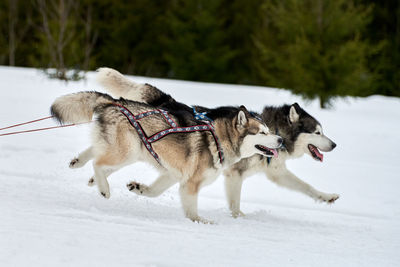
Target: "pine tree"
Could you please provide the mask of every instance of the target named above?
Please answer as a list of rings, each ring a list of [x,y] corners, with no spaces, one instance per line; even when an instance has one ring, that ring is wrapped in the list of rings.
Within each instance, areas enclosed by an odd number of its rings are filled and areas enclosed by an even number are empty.
[[[8,32],[8,27],[7,14],[8,2],[4,1],[1,1],[0,4],[0,65],[3,65],[7,63],[8,49],[8,41],[6,37]]]
[[[99,30],[99,42],[98,56],[97,60],[100,64],[115,68],[124,73],[139,75],[154,76],[165,76],[167,72],[165,60],[162,55],[165,49],[162,45],[162,40],[166,31],[165,18],[170,0],[156,0],[150,1],[146,0],[124,1],[101,0],[96,2],[95,19],[96,23],[95,28]]]
[[[234,55],[230,61],[229,68],[229,72],[231,75],[228,82],[236,83],[255,84],[256,82],[256,76],[252,68],[252,64],[255,48],[253,37],[259,24],[260,24],[262,20],[258,12],[264,0],[254,0],[250,1],[246,0],[222,0],[220,8],[220,12],[223,23],[222,30],[225,36],[224,41],[229,47],[231,51]]]
[[[231,81],[230,63],[235,54],[226,43],[225,36],[223,29],[223,19],[219,13],[221,2],[220,0],[202,0],[188,1],[178,0],[173,2],[169,10],[167,18],[167,22],[169,26],[169,31],[163,43],[165,48],[164,57],[170,68],[169,77],[182,79],[215,82],[227,82]]]
[[[79,10],[79,3],[75,0],[35,0],[35,4],[41,19],[36,23],[37,35],[39,42],[36,47],[38,52],[38,58],[32,58],[31,60],[36,62],[39,66],[47,68],[54,68],[56,71],[45,69],[50,77],[65,80],[76,79],[79,71],[75,70],[73,74],[68,74],[69,70],[80,63],[81,45],[78,35],[78,25],[77,10]]]
[[[400,2],[396,0],[375,1],[371,0],[360,0],[360,2],[373,5],[372,21],[368,26],[368,33],[366,36],[373,44],[380,48],[378,52],[370,55],[368,59],[368,68],[376,74],[376,78],[372,84],[375,94],[381,94],[391,96],[400,96]]]
[[[373,76],[366,67],[366,60],[369,44],[360,37],[369,21],[369,16],[371,9],[355,5],[351,0],[337,0],[333,1],[317,0],[275,0],[265,2],[262,12],[266,19],[255,38],[255,42],[258,48],[259,55],[255,62],[260,78],[266,85],[287,88],[308,99],[319,98],[321,107],[326,107],[333,97],[349,95],[368,95],[370,90],[368,86]]]
[[[26,57],[22,55],[26,50],[31,51],[31,45],[26,43],[30,41],[30,34],[32,30],[32,4],[30,0],[8,0],[0,2],[0,64],[6,64],[12,66],[21,65],[26,66],[28,62],[26,62]]]

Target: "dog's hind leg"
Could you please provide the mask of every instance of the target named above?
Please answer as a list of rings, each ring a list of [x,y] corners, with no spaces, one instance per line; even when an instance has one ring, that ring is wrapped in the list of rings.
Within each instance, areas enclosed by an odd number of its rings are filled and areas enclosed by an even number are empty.
[[[89,160],[93,159],[94,155],[93,154],[93,150],[92,146],[90,146],[76,157],[70,161],[69,166],[71,168],[80,168],[84,166]]]
[[[103,170],[105,171],[106,178],[107,177],[113,173],[114,172],[118,170],[115,169],[107,169]],[[88,186],[94,186],[95,184],[94,175],[89,179],[88,184]]]
[[[167,174],[162,174],[149,186],[135,182],[135,181],[130,182],[127,186],[129,190],[137,194],[142,195],[149,197],[156,197],[160,195],[173,185],[177,183],[176,179]]]
[[[99,191],[103,197],[108,198],[110,197],[110,191],[108,182],[107,177],[112,173],[116,171],[124,166],[128,163],[125,156],[118,154],[119,150],[110,150],[105,152],[102,156],[98,157],[97,156],[93,162],[94,174],[94,182],[97,184]]]
[[[107,170],[105,166],[99,165],[95,163],[93,164],[94,170],[94,180],[98,187],[100,193],[103,197],[108,198],[110,197],[110,190],[109,185],[107,179]]]
[[[268,178],[279,185],[295,191],[300,192],[311,197],[312,198],[317,201],[322,202],[332,203],[338,199],[340,195],[321,192],[314,188],[297,177],[283,166],[279,166],[279,168],[267,168],[266,174]]]

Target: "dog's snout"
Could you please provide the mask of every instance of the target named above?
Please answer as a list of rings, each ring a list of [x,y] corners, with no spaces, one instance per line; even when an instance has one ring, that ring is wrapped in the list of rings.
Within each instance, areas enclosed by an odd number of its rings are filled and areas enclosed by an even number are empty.
[[[332,142],[331,146],[332,150],[337,146],[337,144],[333,142]]]

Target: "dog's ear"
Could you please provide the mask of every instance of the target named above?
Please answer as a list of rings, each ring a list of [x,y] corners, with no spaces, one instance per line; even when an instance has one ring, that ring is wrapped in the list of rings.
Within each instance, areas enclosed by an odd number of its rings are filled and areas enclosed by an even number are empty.
[[[300,107],[297,103],[293,103],[295,104],[291,105],[289,113],[289,119],[290,123],[294,123],[298,121],[299,119],[299,113]]]
[[[250,115],[250,114],[246,108],[246,107],[242,105],[241,107],[240,105],[240,109],[238,113],[237,121],[237,125],[240,126],[244,127],[247,123],[248,122],[248,118]]]

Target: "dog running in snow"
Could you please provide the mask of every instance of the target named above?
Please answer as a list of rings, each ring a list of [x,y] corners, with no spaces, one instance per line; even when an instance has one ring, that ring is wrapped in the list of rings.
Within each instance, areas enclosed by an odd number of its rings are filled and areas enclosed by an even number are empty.
[[[110,191],[107,178],[110,174],[127,165],[138,161],[142,161],[152,164],[161,174],[151,186],[140,184],[133,182],[127,185],[129,189],[138,194],[153,197],[159,195],[174,184],[179,183],[179,192],[185,216],[193,221],[206,223],[211,222],[198,216],[197,205],[198,194],[201,187],[211,183],[221,174],[223,170],[230,167],[241,159],[258,154],[268,156],[273,156],[277,153],[275,149],[280,147],[282,143],[282,138],[269,132],[268,127],[258,118],[250,113],[244,106],[238,107],[227,106],[208,110],[208,115],[212,122],[213,131],[196,131],[188,133],[174,132],[151,144],[151,149],[141,140],[145,136],[156,136],[167,129],[171,129],[171,124],[190,129],[205,124],[193,116],[192,108],[169,98],[170,105],[164,106],[160,110],[160,105],[152,105],[151,101],[137,101],[121,99],[115,99],[108,95],[97,92],[81,92],[58,97],[51,106],[51,114],[61,123],[76,123],[90,121],[94,115],[96,119],[93,128],[91,146],[69,164],[74,168],[81,167],[88,161],[93,159],[94,179],[102,196],[110,198]],[[142,134],[133,125],[138,114],[147,115],[139,121]],[[162,94],[157,100],[167,96],[157,89],[153,89],[154,94]],[[154,157],[151,152],[156,153],[158,158]]]
[[[242,184],[245,179],[256,173],[263,173],[272,181],[279,185],[304,194],[319,202],[333,203],[339,198],[338,194],[325,193],[318,190],[301,180],[297,176],[287,169],[285,162],[289,159],[298,158],[306,154],[318,161],[323,162],[323,155],[320,151],[327,152],[332,151],[337,145],[324,134],[320,123],[296,103],[291,105],[285,105],[278,107],[266,106],[260,116],[272,132],[282,137],[284,146],[278,149],[278,153],[279,157],[272,158],[261,155],[255,155],[251,157],[245,158],[234,164],[224,171],[227,201],[233,217],[244,215],[240,208],[240,200]],[[109,93],[115,97],[121,97],[157,106],[167,106],[174,105],[175,101],[172,97],[164,93],[155,87],[148,84],[140,84],[132,81],[125,77],[117,71],[109,68],[100,68],[98,71],[97,80]],[[203,112],[210,112],[209,108],[197,107],[198,111]]]

